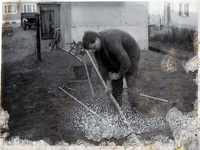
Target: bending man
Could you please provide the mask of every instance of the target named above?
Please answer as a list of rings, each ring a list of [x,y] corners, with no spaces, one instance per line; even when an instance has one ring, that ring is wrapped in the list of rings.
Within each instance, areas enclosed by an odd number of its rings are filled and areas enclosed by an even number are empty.
[[[123,90],[122,85],[123,87],[123,80],[122,82],[123,77],[125,77],[127,81],[129,97],[129,101],[131,102],[135,99],[134,98],[138,96],[136,90],[136,80],[138,68],[139,59],[140,55],[140,49],[133,37],[126,32],[121,30],[115,29],[111,29],[113,30],[108,30],[102,31],[98,33],[97,32],[89,31],[85,32],[85,33],[82,40],[84,48],[88,50],[92,50],[93,51],[98,64],[99,70],[102,76],[108,87],[108,88],[112,89],[112,93],[113,95],[120,105],[122,104],[120,96]]]

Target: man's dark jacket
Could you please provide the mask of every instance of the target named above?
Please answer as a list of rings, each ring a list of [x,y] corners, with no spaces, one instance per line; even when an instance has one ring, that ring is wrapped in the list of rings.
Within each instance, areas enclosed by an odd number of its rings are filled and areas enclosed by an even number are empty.
[[[133,37],[126,32],[121,30],[115,29],[111,29],[113,30],[105,30],[98,33],[100,37],[101,43],[101,48],[99,52],[94,53],[101,73],[105,81],[109,79],[108,72],[115,72],[119,73],[120,76],[124,76],[128,73],[133,73],[134,68],[132,66],[138,65],[138,63],[140,55],[140,49]]]

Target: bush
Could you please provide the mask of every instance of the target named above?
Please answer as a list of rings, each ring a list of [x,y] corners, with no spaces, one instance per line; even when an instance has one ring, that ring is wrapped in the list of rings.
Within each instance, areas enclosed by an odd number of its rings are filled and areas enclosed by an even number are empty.
[[[193,50],[193,45],[195,38],[194,39],[195,35],[196,31],[197,33],[196,29],[192,28],[179,28],[175,26],[173,26],[165,30],[162,30],[156,34],[155,35],[152,39],[149,40],[158,41],[164,44],[169,43],[179,43],[177,44],[182,45],[186,48],[191,50],[192,48]]]

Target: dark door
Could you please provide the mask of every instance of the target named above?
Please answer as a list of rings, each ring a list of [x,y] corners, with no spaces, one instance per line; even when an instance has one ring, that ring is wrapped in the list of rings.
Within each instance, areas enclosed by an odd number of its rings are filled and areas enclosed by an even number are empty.
[[[45,10],[43,11],[42,9],[41,14],[41,24],[42,22],[41,27],[42,38],[45,39],[49,39],[53,36],[54,32],[54,19],[53,21],[54,15],[54,10]]]
[[[60,21],[59,6],[57,5],[42,5],[40,6],[41,22],[41,31],[42,39],[51,39],[54,33],[55,29],[60,27],[60,23],[59,19]]]

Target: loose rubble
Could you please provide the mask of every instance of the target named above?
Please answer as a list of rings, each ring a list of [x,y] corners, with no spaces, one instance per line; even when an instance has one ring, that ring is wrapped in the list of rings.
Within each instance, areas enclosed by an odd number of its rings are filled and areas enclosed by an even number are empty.
[[[194,147],[198,147],[198,136],[197,136],[200,130],[198,124],[199,124],[199,120],[198,116],[197,111],[193,111],[185,114],[185,115],[176,108],[174,107],[175,108],[170,109],[166,117],[166,119],[168,122],[172,132],[175,139],[175,143],[176,147],[190,147],[188,146]]]
[[[5,143],[4,139],[8,136],[8,132],[5,132],[8,130],[8,126],[9,114],[8,115],[7,111],[2,111],[4,110],[0,108],[0,145]]]
[[[153,117],[148,116],[138,112],[133,113],[129,111],[125,113],[126,118],[129,123],[129,126],[126,122],[120,115],[117,110],[111,114],[110,115],[108,111],[101,111],[101,109],[104,110],[108,110],[107,105],[102,99],[98,99],[98,103],[94,102],[93,104],[88,107],[92,109],[93,110],[97,110],[99,111],[99,115],[102,116],[102,120],[98,118],[91,113],[87,111],[83,108],[79,108],[74,115],[74,121],[73,123],[77,130],[78,130],[85,133],[85,137],[89,140],[96,141],[94,142],[99,142],[103,139],[107,139],[114,138],[118,140],[118,139],[125,138],[131,134],[133,133],[135,134],[139,134],[149,132],[156,130],[161,130],[166,128],[167,126],[166,122],[164,117],[159,116]]]
[[[131,115],[129,111],[128,118],[129,122],[130,121],[133,128],[131,130],[127,128],[127,125],[121,120],[120,115],[116,112],[111,115],[110,117],[108,113],[101,113],[101,115],[109,120],[107,123],[106,120],[101,120],[83,109],[79,109],[77,113],[74,117],[75,122],[73,122],[77,130],[81,130],[85,132],[85,136],[88,140],[92,141],[96,141],[100,142],[99,147],[95,147],[95,148],[112,149],[110,150],[116,149],[129,150],[133,149],[136,150],[147,149],[164,150],[185,149],[190,150],[198,148],[198,135],[200,132],[197,110],[184,114],[175,107],[173,107],[167,112],[166,118],[156,117],[149,118],[149,116],[145,116],[138,113]],[[93,145],[87,141],[82,140],[78,140],[75,144],[71,145],[62,141],[58,143],[54,146],[51,146],[44,141],[35,141],[23,140],[18,137],[13,138],[9,141],[3,141],[4,138],[1,134],[1,144],[3,147],[3,149],[12,149],[13,144],[18,147],[25,146],[33,147],[31,146],[40,147],[48,147],[51,149],[55,149],[61,146],[64,150],[67,147],[72,149],[94,149]],[[139,134],[159,129],[164,129],[168,124],[173,134],[174,140],[173,140],[168,137],[161,135],[156,136],[152,137],[151,141],[146,141],[141,139]],[[6,112],[1,112],[1,129],[7,127],[7,124],[9,116]],[[126,138],[126,141],[120,146],[113,142],[109,142],[101,141],[103,139],[109,139],[113,137],[117,139]],[[94,106],[100,111],[99,106]]]

